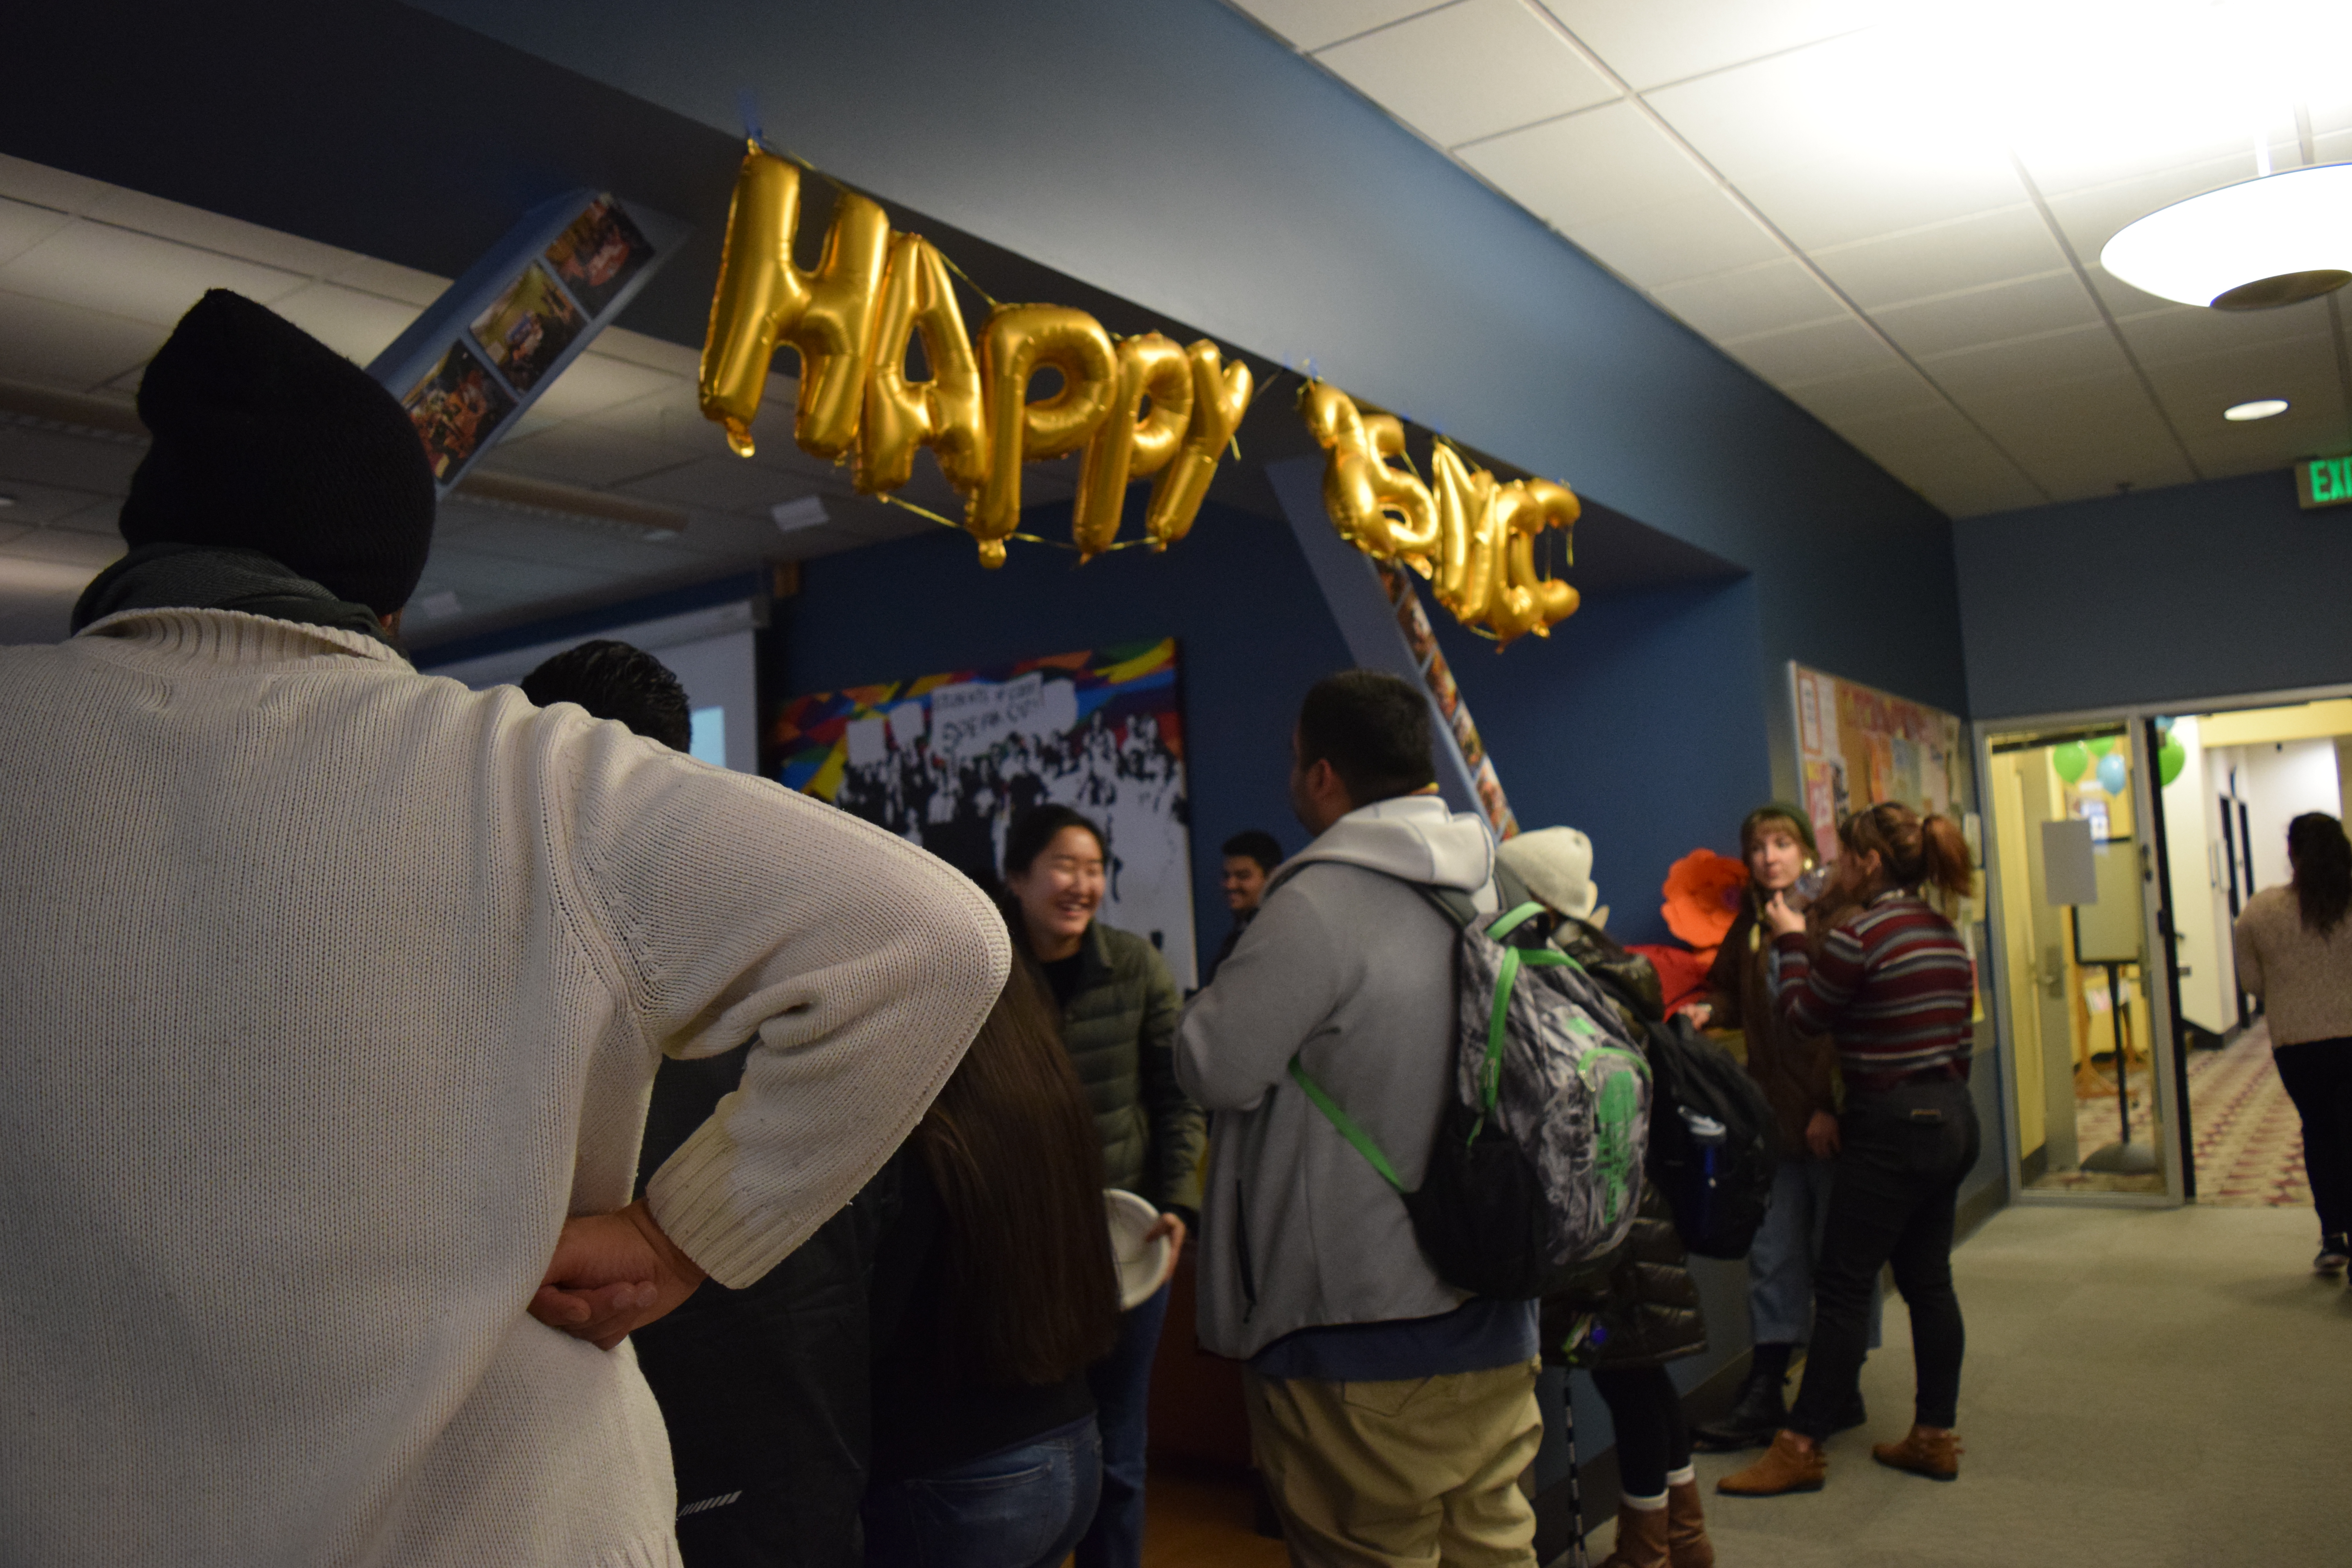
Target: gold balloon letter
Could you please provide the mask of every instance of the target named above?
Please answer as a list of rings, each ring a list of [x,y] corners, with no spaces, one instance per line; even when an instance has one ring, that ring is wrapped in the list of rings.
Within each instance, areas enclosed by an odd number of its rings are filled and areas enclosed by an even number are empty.
[[[1204,339],[1192,343],[1185,352],[1192,380],[1192,420],[1175,457],[1154,484],[1146,520],[1147,534],[1155,552],[1188,534],[1220,461],[1248,406],[1254,392],[1252,373],[1244,363],[1224,367],[1215,343]]]
[[[1327,510],[1340,533],[1375,560],[1419,559],[1425,567],[1427,554],[1438,542],[1436,520],[1430,492],[1414,475],[1391,468],[1382,458],[1402,452],[1402,426],[1390,418],[1381,435],[1392,443],[1383,450],[1350,397],[1328,384],[1313,381],[1302,389],[1299,401],[1311,432],[1328,453],[1323,486]]]
[[[1486,618],[1493,602],[1500,551],[1496,515],[1496,486],[1491,472],[1470,469],[1452,445],[1440,441],[1433,449],[1432,462],[1441,536],[1433,592],[1440,602],[1465,626],[1477,626]]]
[[[929,446],[950,485],[967,495],[979,488],[988,471],[980,372],[944,260],[933,246],[919,236],[900,235],[893,242],[876,331],[872,372],[866,385],[855,479],[857,489],[872,495],[894,490],[908,481],[917,447]],[[911,337],[919,334],[931,380],[911,384],[906,378],[906,356]]]
[[[1528,500],[1514,514],[1507,546],[1507,576],[1514,593],[1526,595],[1531,623],[1527,629],[1546,637],[1551,626],[1575,613],[1581,602],[1578,590],[1567,583],[1539,576],[1534,558],[1534,542],[1544,530],[1556,527],[1571,537],[1573,525],[1580,515],[1580,502],[1568,487],[1538,478],[1518,481]]]
[[[795,439],[809,453],[834,461],[847,451],[856,434],[890,234],[886,213],[869,199],[844,190],[837,199],[818,268],[801,269],[793,258],[802,186],[800,168],[754,148],[746,158],[734,193],[698,382],[704,416],[722,424],[733,450],[747,458],[754,450],[750,432],[775,348],[785,343],[798,350],[801,363]]]
[[[992,569],[1004,562],[1004,542],[1019,524],[1021,465],[1025,458],[1059,457],[1084,446],[1110,408],[1116,388],[1116,356],[1108,335],[1093,317],[1073,308],[1016,304],[994,309],[984,326],[982,362],[988,437],[986,478],[967,509],[967,529],[979,540],[982,563]],[[1063,385],[1052,397],[1033,405],[1026,400],[1030,380],[1037,371],[1050,367],[1061,372]]]
[[[1191,367],[1183,348],[1156,331],[1122,340],[1117,347],[1117,381],[1108,411],[1087,445],[1080,470],[1072,531],[1083,563],[1112,545],[1120,525],[1126,491],[1130,479],[1160,472],[1176,454],[1191,421],[1194,392]],[[1151,405],[1148,415],[1141,412],[1147,398]]]

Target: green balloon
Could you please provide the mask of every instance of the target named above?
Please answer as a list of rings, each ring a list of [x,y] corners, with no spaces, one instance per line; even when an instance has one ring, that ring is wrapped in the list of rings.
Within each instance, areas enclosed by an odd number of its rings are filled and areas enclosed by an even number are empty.
[[[2091,739],[2084,743],[2087,752],[2094,756],[2104,756],[2111,751],[2116,743],[2116,738],[2112,736],[2102,736]]]
[[[2082,778],[2090,767],[2090,757],[2084,745],[2079,742],[2069,742],[2052,749],[2051,756],[2052,765],[2063,781],[2074,784]]]
[[[2160,784],[2167,786],[2176,779],[2185,765],[2186,754],[2184,746],[2177,740],[2168,738],[2158,753],[2158,761]]]

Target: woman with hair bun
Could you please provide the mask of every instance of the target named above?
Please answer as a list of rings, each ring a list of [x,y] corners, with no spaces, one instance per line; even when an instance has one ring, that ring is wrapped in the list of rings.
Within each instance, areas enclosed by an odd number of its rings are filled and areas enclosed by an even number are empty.
[[[2303,1121],[2306,1172],[2323,1235],[2314,1269],[2326,1274],[2343,1269],[2352,1258],[2347,1233],[2352,1226],[2352,847],[2337,817],[2309,812],[2290,822],[2287,848],[2293,879],[2287,887],[2267,889],[2253,895],[2232,929],[2239,985],[2264,1001],[2277,1071]]]
[[[1822,1251],[1814,1274],[1815,1318],[1801,1394],[1787,1423],[1758,1462],[1717,1483],[1724,1494],[1764,1496],[1821,1489],[1828,1468],[1823,1445],[1857,1394],[1873,1282],[1888,1263],[1910,1310],[1917,1389],[1915,1423],[1903,1439],[1873,1447],[1879,1463],[1942,1481],[1956,1479],[1960,1446],[1954,1428],[1965,1330],[1949,1271],[1958,1184],[1979,1154],[1979,1124],[1967,1082],[1972,1045],[1973,966],[1952,923],[1920,895],[1925,886],[1964,896],[1973,882],[1967,844],[1951,820],[1882,801],[1839,824],[1840,855],[1816,912],[1821,936],[1809,942],[1806,919],[1777,894],[1762,911],[1780,963],[1773,1005],[1791,1030],[1834,1038],[1846,1090]]]

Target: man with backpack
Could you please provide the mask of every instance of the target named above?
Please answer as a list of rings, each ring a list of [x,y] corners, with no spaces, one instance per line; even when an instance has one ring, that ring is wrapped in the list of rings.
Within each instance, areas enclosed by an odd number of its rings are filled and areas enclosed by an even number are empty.
[[[1494,845],[1481,818],[1451,811],[1434,794],[1427,700],[1417,688],[1391,676],[1353,669],[1321,680],[1306,696],[1293,737],[1292,805],[1315,841],[1286,866],[1212,986],[1192,1004],[1178,1036],[1177,1073],[1187,1092],[1214,1114],[1200,1259],[1200,1335],[1209,1350],[1243,1360],[1254,1450],[1297,1562],[1533,1563],[1534,1514],[1517,1483],[1538,1447],[1537,1302],[1473,1295],[1439,1277],[1397,1192],[1422,1188],[1434,1133],[1454,1095],[1457,925],[1424,889],[1465,898],[1492,915]],[[1385,1174],[1308,1094],[1311,1081],[1388,1160]]]

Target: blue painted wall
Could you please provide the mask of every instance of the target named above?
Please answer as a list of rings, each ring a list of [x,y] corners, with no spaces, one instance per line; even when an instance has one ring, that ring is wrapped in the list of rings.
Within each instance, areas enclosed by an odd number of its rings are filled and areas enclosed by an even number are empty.
[[[967,536],[945,531],[809,562],[799,595],[778,605],[769,689],[784,697],[1171,635],[1179,639],[1190,787],[1195,931],[1204,954],[1214,952],[1228,925],[1219,885],[1221,843],[1246,826],[1267,829],[1291,851],[1307,841],[1287,806],[1288,742],[1297,705],[1308,684],[1349,662],[1344,646],[1286,526],[1211,504],[1184,542],[1160,556],[1131,550],[1101,557],[1080,569],[1067,552],[1015,542],[1002,570],[984,572]],[[1027,526],[1047,537],[1067,537],[1069,507],[1035,509]]]
[[[1702,845],[1736,856],[1740,817],[1769,795],[1755,583],[1745,578],[1590,600],[1547,639],[1523,638],[1501,652],[1439,614],[1439,639],[1523,827],[1572,825],[1594,841],[1594,879],[1612,912],[1608,929],[1622,942],[1672,941],[1660,913],[1661,885],[1671,861]]]
[[[2276,471],[2116,498],[2039,508],[1969,520],[1954,528],[1970,691],[1978,718],[2046,713],[2103,706],[2247,694],[2352,682],[2352,508],[2302,511],[2291,471]]]
[[[740,133],[739,93],[756,89],[770,140],[848,180],[1263,355],[1317,365],[1340,385],[1529,470],[1560,478],[1630,515],[1757,571],[1756,614],[1767,665],[1790,658],[1959,712],[1967,708],[1948,521],[1822,426],[1365,101],[1216,0],[873,0],[856,6],[804,0],[426,0],[420,7],[709,126]]]

